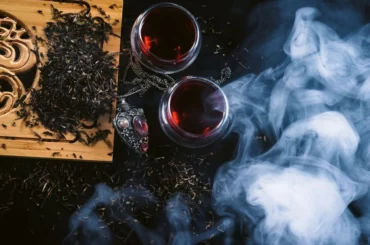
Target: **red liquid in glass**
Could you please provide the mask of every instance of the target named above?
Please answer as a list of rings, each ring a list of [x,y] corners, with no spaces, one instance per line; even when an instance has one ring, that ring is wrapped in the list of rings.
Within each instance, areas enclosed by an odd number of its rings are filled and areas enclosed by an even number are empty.
[[[191,18],[186,13],[179,9],[172,7],[162,7],[151,10],[144,19],[140,34],[146,50],[143,50],[144,53],[150,52],[160,58],[166,60],[175,60],[179,59],[190,50],[194,43],[196,38],[196,28]]]
[[[226,106],[226,105],[221,92],[214,87],[203,82],[195,80],[181,84],[179,87],[177,87],[172,96],[170,102],[170,109],[173,123],[186,132],[199,135],[205,135],[207,134],[219,125],[223,118]]]

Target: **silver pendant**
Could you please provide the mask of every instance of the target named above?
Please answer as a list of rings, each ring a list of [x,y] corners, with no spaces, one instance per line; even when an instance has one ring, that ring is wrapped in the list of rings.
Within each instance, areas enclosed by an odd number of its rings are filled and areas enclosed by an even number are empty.
[[[142,108],[138,108],[131,105],[126,102],[125,99],[120,99],[118,105],[117,110],[117,114],[114,119],[113,122],[114,127],[123,142],[131,149],[138,153],[143,154],[147,152],[149,144],[148,143],[148,137],[149,133],[148,124]]]

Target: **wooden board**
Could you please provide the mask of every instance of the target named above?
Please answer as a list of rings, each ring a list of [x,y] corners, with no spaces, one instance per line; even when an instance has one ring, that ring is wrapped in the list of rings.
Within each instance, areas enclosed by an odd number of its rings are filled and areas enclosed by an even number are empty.
[[[35,133],[42,135],[43,139],[55,139],[55,137],[47,136],[41,134],[47,130],[41,126],[30,128],[26,126],[24,121],[17,119],[16,111],[19,109],[13,109],[5,113],[1,113],[1,103],[0,105],[0,156],[11,156],[26,157],[68,159],[84,161],[94,161],[111,162],[113,149],[114,137],[114,131],[109,115],[101,117],[99,121],[101,129],[109,129],[111,132],[106,142],[102,141],[93,146],[87,146],[79,142],[74,143],[70,143],[75,137],[70,134],[66,135],[66,139],[61,141],[44,142],[40,142]],[[9,13],[19,20],[35,35],[44,37],[43,29],[46,25],[46,23],[51,21],[51,11],[50,4],[64,12],[77,12],[83,9],[78,4],[65,3],[61,4],[56,2],[37,0],[0,0],[0,10]],[[92,0],[87,2],[92,6],[95,5],[102,8],[110,18],[109,22],[120,21],[117,25],[113,26],[113,32],[119,36],[121,32],[123,2],[122,0]],[[111,36],[109,42],[105,44],[104,49],[112,53],[120,51],[120,38]],[[96,8],[91,8],[92,16],[100,16]],[[37,78],[36,78],[31,86],[37,88]],[[118,6],[112,9],[108,7],[114,4]],[[119,56],[116,54],[117,64]],[[91,131],[85,130],[90,133],[97,130]],[[46,50],[42,50],[46,55]],[[0,89],[0,99],[1,97],[1,87]],[[6,125],[6,129],[1,125]],[[38,13],[41,9],[42,14]],[[2,67],[0,62],[0,69]]]

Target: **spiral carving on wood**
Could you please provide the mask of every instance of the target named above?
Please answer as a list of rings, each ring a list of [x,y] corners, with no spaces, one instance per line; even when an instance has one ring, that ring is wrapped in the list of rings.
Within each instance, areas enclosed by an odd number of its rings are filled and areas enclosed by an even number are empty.
[[[26,93],[24,85],[18,76],[21,74],[26,72],[35,67],[37,60],[36,55],[31,51],[36,49],[33,42],[33,34],[23,23],[10,14],[0,11],[1,16],[0,17],[0,117],[12,110],[16,101]]]

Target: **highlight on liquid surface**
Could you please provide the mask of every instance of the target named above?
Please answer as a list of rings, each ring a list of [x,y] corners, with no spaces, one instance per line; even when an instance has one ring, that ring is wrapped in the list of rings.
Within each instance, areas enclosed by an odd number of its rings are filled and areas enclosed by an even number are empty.
[[[221,123],[226,109],[226,104],[222,93],[217,88],[200,81],[192,80],[178,86],[172,96],[170,102],[170,109],[173,122],[181,129],[189,133],[201,135],[206,135]]]
[[[179,59],[190,50],[194,43],[196,38],[196,28],[191,18],[183,11],[174,7],[168,6],[156,8],[150,11],[144,19],[140,34],[146,48],[152,53],[161,59],[170,60],[174,60]]]

